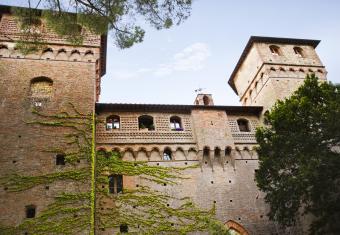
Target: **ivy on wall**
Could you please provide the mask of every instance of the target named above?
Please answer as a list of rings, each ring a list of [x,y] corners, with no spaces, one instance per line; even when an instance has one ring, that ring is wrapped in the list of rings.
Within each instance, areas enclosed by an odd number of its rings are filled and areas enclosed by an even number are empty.
[[[127,225],[131,234],[186,234],[191,231],[208,231],[212,224],[224,227],[214,219],[214,207],[209,211],[200,210],[189,198],[175,198],[146,185],[141,185],[137,188],[131,189],[124,189],[122,193],[116,194],[110,194],[104,185],[108,185],[108,175],[119,175],[139,177],[153,184],[176,184],[176,180],[187,178],[181,173],[188,168],[198,166],[191,166],[183,168],[173,167],[150,166],[147,162],[135,162],[123,161],[118,153],[112,152],[95,151],[95,114],[83,114],[70,104],[69,111],[63,111],[54,115],[48,115],[33,109],[35,119],[27,122],[27,125],[31,125],[35,128],[57,128],[60,132],[64,133],[63,138],[67,144],[66,149],[59,146],[51,146],[47,149],[40,150],[44,152],[55,153],[64,153],[70,166],[61,171],[40,175],[25,175],[13,174],[0,177],[0,185],[7,190],[7,197],[15,197],[15,193],[26,191],[38,186],[50,184],[54,182],[80,182],[84,185],[83,189],[72,193],[60,192],[55,197],[53,202],[43,210],[39,212],[35,218],[26,219],[19,225],[12,227],[0,225],[0,234],[16,234],[26,232],[30,234],[73,234],[87,231],[91,234],[95,234],[96,229],[99,231],[112,228],[117,229],[121,225]],[[77,167],[77,161],[82,160],[87,162],[84,167]]]

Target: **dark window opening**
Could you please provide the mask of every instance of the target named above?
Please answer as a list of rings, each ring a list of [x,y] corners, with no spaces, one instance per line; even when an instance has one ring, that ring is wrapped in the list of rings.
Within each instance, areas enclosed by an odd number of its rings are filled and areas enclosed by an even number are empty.
[[[156,130],[155,129],[154,123],[153,121],[153,117],[152,117],[148,115],[143,115],[139,117],[138,118],[139,128],[140,130],[144,130],[146,129],[150,131]]]
[[[35,218],[36,212],[36,206],[32,205],[28,205],[30,206],[26,206],[26,218]]]
[[[163,160],[167,161],[171,161],[172,159],[172,153],[170,149],[165,149],[163,153]]]
[[[278,46],[272,45],[269,47],[272,54],[275,55],[281,55],[280,48]]]
[[[303,58],[304,56],[303,49],[299,47],[294,47],[293,49],[296,56]]]
[[[45,48],[47,49],[43,50],[43,54],[44,53],[50,52],[53,53],[53,49],[51,48]]]
[[[170,118],[170,124],[171,130],[179,131],[183,131],[183,129],[181,123],[181,119],[179,117],[175,116],[174,116]]]
[[[120,232],[123,233],[128,233],[128,226],[125,224],[121,225],[120,226]]]
[[[237,121],[240,133],[241,132],[250,132],[249,124],[247,120],[244,119],[241,119],[237,120]]]
[[[220,148],[216,147],[214,151],[214,155],[218,157],[219,156],[221,155],[221,151]]]
[[[231,153],[231,149],[232,148],[228,147],[226,148],[225,149],[225,156],[229,156]]]
[[[204,95],[206,96],[203,96],[203,102],[205,106],[209,105],[210,101],[209,103],[209,99],[208,96]]]
[[[109,193],[112,194],[117,194],[122,192],[123,190],[123,176],[121,175],[112,175],[110,176],[109,177]]]
[[[209,156],[210,154],[210,149],[207,147],[206,146],[203,150],[203,155],[205,156]]]
[[[106,120],[106,130],[119,129],[120,127],[120,117],[116,115],[111,115],[113,116],[109,116]]]
[[[56,165],[65,165],[65,155],[63,154],[57,154],[56,157]]]

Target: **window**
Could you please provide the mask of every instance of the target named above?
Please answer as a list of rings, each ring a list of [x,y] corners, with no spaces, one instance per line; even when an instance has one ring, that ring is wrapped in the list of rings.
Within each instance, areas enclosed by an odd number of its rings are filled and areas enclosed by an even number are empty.
[[[205,156],[209,156],[210,155],[210,151],[209,147],[205,147],[203,150],[203,155]]]
[[[205,106],[209,105],[210,101],[209,103],[209,99],[208,96],[204,95],[203,98],[203,102]]]
[[[230,147],[226,147],[225,150],[225,156],[229,156],[231,153],[231,148]]]
[[[268,47],[270,48],[270,50],[272,54],[272,55],[276,55],[277,56],[281,55],[280,48],[278,46],[272,45]]]
[[[275,71],[277,70],[273,67],[271,67],[270,69],[271,71]]]
[[[122,224],[121,226],[120,224],[120,233],[128,233],[128,226],[126,224]]]
[[[163,160],[167,161],[171,161],[172,159],[172,153],[170,149],[168,148],[164,150],[163,155]]]
[[[109,179],[109,193],[112,194],[117,194],[122,192],[123,190],[123,176],[121,175],[112,175],[108,177]]]
[[[172,116],[170,119],[170,124],[171,130],[179,131],[183,131],[182,125],[181,124],[181,120],[180,118],[176,116]]]
[[[153,117],[152,117],[148,115],[143,115],[139,117],[138,116],[139,129],[142,130],[147,130],[151,131],[155,130],[154,124],[153,121]]]
[[[26,218],[34,218],[36,214],[36,206],[32,205],[28,205],[27,207],[26,205]]]
[[[106,120],[106,130],[119,129],[120,127],[120,117],[116,115],[113,115],[109,116]]]
[[[221,151],[220,148],[216,147],[214,150],[214,154],[217,158],[218,157],[221,155]]]
[[[46,77],[38,77],[31,80],[30,90],[31,92],[31,96],[37,98],[47,98],[51,96],[53,88],[53,81],[50,79]]]
[[[56,157],[56,165],[65,165],[65,155],[63,154],[57,154]]]
[[[303,58],[304,56],[303,49],[299,47],[294,47],[293,49],[296,56],[299,57]]]
[[[240,132],[250,132],[249,124],[247,120],[243,119],[239,119],[238,121],[237,119],[237,122],[239,129]]]

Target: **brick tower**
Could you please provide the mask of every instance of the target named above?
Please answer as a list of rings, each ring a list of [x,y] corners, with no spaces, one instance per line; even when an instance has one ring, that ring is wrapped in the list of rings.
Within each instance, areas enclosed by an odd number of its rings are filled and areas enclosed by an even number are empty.
[[[52,148],[61,148],[69,145],[62,136],[71,129],[63,127],[57,129],[49,126],[39,127],[27,124],[38,117],[31,110],[36,110],[47,115],[52,115],[62,112],[69,112],[72,106],[82,113],[92,113],[100,92],[100,77],[105,74],[106,36],[93,35],[83,30],[84,40],[80,46],[72,46],[68,41],[52,32],[42,21],[37,23],[43,38],[47,43],[46,48],[34,54],[23,55],[16,47],[16,42],[21,36],[21,31],[15,18],[11,13],[11,8],[7,6],[0,6],[0,114],[1,118],[0,125],[0,176],[15,174],[29,176],[34,176],[50,174],[85,167],[89,164],[85,159],[80,159],[71,164],[66,161],[61,150],[52,150]],[[54,197],[62,192],[78,192],[89,187],[89,182],[80,184],[70,181],[57,181],[35,185],[24,190],[14,190],[8,187],[0,188],[0,208],[2,212],[0,216],[1,224],[8,226],[16,226],[22,223],[25,219],[38,216],[50,203],[54,201]]]
[[[242,104],[246,106],[263,106],[264,113],[274,104],[276,100],[286,98],[301,85],[306,75],[314,73],[322,80],[326,80],[326,71],[315,50],[320,41],[316,40],[281,38],[251,36],[229,80],[229,84],[238,95]]]

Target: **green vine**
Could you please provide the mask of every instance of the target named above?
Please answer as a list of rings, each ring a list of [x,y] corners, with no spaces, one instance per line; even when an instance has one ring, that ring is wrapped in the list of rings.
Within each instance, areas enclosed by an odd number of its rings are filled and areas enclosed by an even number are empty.
[[[207,231],[212,224],[224,227],[214,219],[214,205],[210,211],[204,211],[195,206],[189,198],[174,198],[147,185],[140,185],[136,188],[124,188],[122,193],[111,194],[107,188],[109,175],[121,175],[140,178],[152,184],[166,184],[175,185],[178,179],[186,179],[183,173],[186,169],[198,166],[181,167],[171,167],[151,166],[146,162],[139,161],[135,162],[123,161],[118,152],[111,152],[95,151],[95,127],[96,123],[95,114],[82,114],[71,104],[68,111],[63,111],[54,115],[47,115],[33,109],[32,113],[38,118],[25,123],[38,128],[62,128],[63,138],[66,142],[66,148],[61,146],[50,146],[46,149],[41,149],[40,152],[64,153],[70,165],[65,170],[42,175],[30,176],[15,174],[0,177],[0,185],[6,189],[8,193],[24,191],[39,185],[46,185],[58,181],[70,181],[87,183],[91,183],[88,189],[73,194],[62,192],[54,197],[54,201],[45,209],[37,214],[35,218],[25,219],[19,226],[11,227],[0,225],[0,234],[15,234],[26,232],[33,234],[70,234],[81,233],[89,229],[89,234],[94,235],[96,230],[114,229],[116,232],[121,225],[127,225],[129,229],[129,234],[186,234],[193,231]],[[86,159],[88,167],[78,168],[75,162],[80,159]]]

